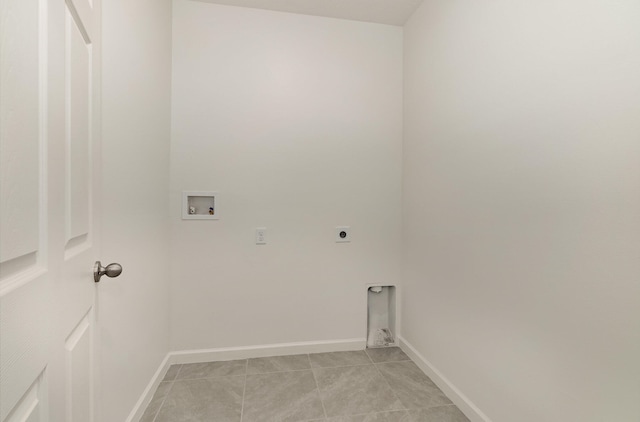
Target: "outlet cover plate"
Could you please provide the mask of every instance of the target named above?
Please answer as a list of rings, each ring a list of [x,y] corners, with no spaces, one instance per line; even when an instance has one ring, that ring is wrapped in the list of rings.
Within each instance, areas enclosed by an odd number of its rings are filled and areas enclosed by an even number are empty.
[[[264,227],[259,227],[261,228],[256,228],[255,237],[255,241],[257,245],[263,245],[267,243],[266,238],[266,233],[267,229]]]

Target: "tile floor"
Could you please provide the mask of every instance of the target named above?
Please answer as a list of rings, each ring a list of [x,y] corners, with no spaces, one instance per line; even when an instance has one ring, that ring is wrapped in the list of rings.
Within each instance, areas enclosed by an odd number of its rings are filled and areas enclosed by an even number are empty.
[[[468,422],[468,420],[444,394],[398,347],[362,351],[310,354],[203,363],[176,365],[171,366],[142,417],[141,422],[308,422],[314,421],[337,422]]]

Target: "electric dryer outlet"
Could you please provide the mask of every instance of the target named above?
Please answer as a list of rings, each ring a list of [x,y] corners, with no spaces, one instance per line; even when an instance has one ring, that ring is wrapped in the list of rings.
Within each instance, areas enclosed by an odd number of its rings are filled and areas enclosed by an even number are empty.
[[[336,240],[335,238],[336,243],[344,243],[351,242],[351,235],[352,237],[350,226],[337,226],[336,229]]]

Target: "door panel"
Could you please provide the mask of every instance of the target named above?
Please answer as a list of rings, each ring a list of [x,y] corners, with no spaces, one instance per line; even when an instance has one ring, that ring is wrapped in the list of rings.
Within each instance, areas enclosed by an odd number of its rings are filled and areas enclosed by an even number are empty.
[[[93,316],[90,312],[84,317],[65,342],[66,380],[67,401],[66,405],[68,421],[91,421],[93,413],[93,367],[92,332],[93,326],[92,322]]]
[[[47,391],[44,372],[37,379],[27,392],[23,398],[8,417],[7,422],[42,422],[47,420],[47,411],[46,402],[47,404],[46,391]]]
[[[47,133],[46,129],[47,101],[47,24],[45,0],[0,0],[0,280],[0,420],[47,421],[45,372],[50,333],[51,297],[47,257],[47,215],[45,206],[47,169],[46,151]]]
[[[97,420],[95,412],[95,396],[97,380],[96,361],[94,357],[96,325],[95,300],[97,285],[93,283],[92,271],[93,263],[98,259],[95,212],[98,186],[95,176],[96,163],[99,157],[95,121],[99,120],[97,98],[94,93],[98,84],[94,83],[96,62],[92,37],[96,12],[87,0],[67,0],[64,4],[64,67],[64,104],[65,110],[64,143],[65,156],[62,182],[65,194],[63,208],[64,228],[63,250],[60,276],[56,283],[56,289],[64,308],[59,311],[59,337],[63,346],[63,356],[59,359],[65,368],[51,379],[63,382],[65,391],[64,402],[65,420],[71,422],[92,422]]]
[[[33,384],[40,378],[47,367],[48,361],[49,332],[51,291],[46,276],[41,276],[0,297],[0,330],[1,334],[0,345],[0,420],[4,421],[8,414],[17,412],[12,410],[17,404],[25,401]]]
[[[91,176],[90,171],[91,117],[91,75],[92,61],[91,42],[87,32],[77,14],[73,12],[73,6],[67,5],[66,18],[66,44],[65,48],[66,64],[67,148],[66,190],[67,194],[66,213],[66,252],[83,247],[88,247],[90,226],[90,196]]]
[[[0,168],[0,190],[4,196],[0,208],[0,267],[6,275],[8,266],[14,267],[12,273],[34,264],[34,257],[39,247],[40,151],[41,116],[40,109],[42,98],[40,87],[40,65],[42,61],[39,39],[41,30],[39,21],[40,5],[38,0],[3,0],[0,12],[0,21],[3,27],[1,57],[2,63],[7,63],[2,68],[0,76],[0,85],[2,92],[0,99],[0,155],[2,162]]]
[[[67,421],[88,422],[99,421],[98,380],[96,345],[99,341],[95,308],[97,289],[92,276],[92,267],[99,254],[99,214],[98,210],[100,149],[99,70],[99,0],[0,0],[0,172],[0,416],[0,421],[57,422]]]

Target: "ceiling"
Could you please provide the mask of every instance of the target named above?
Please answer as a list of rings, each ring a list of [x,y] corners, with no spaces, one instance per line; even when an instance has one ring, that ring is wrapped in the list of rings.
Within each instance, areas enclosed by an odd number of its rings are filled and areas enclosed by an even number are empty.
[[[197,0],[205,2],[235,6],[255,8],[310,15],[329,17],[386,24],[402,26],[424,0]]]

